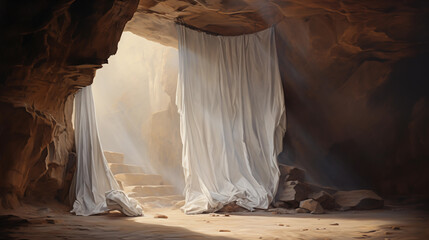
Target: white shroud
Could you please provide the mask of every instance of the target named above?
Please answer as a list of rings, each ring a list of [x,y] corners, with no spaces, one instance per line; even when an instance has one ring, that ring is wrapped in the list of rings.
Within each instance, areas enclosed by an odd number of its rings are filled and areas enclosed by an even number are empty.
[[[135,199],[129,198],[126,195],[120,188],[111,171],[104,156],[99,138],[96,120],[94,104],[91,86],[87,86],[79,91],[75,97],[75,137],[77,156],[77,167],[74,180],[76,199],[74,202],[72,211],[77,215],[87,216],[102,213],[111,210],[119,210],[129,216],[142,216],[142,209]]]
[[[272,28],[253,34],[230,37],[209,35],[177,25],[179,40],[179,76],[176,102],[180,116],[181,135],[183,146],[182,160],[186,184],[185,190],[186,202],[182,209],[189,214],[216,211],[232,201],[249,210],[256,208],[266,209],[275,196],[279,178],[277,156],[282,150],[282,139],[286,129],[286,121],[283,90],[277,60],[274,29]]]

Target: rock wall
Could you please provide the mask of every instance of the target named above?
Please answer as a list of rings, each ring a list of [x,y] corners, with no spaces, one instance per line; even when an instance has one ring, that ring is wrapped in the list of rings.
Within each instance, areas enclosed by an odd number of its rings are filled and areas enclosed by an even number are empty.
[[[135,16],[126,26],[126,30],[166,45],[177,46],[177,38],[174,27],[176,21],[209,33],[224,35],[235,35],[255,32],[274,25],[277,32],[277,43],[279,62],[284,87],[288,118],[288,131],[285,137],[284,151],[280,156],[280,162],[301,166],[307,170],[313,181],[346,189],[362,187],[373,188],[384,194],[429,194],[429,178],[425,171],[429,166],[429,119],[428,100],[429,88],[427,80],[428,70],[429,33],[426,29],[429,17],[429,3],[420,0],[400,1],[378,0],[349,1],[327,0],[322,1],[308,0],[239,0],[231,1],[201,0],[195,1],[169,0],[163,1],[141,0]]]
[[[362,187],[373,188],[384,194],[429,194],[429,178],[425,171],[429,166],[429,111],[427,107],[429,103],[429,85],[427,81],[429,61],[427,57],[429,34],[423,30],[428,16],[428,11],[423,11],[417,6],[395,6],[391,5],[365,7],[361,6],[346,5],[334,12],[325,12],[303,18],[288,17],[276,26],[278,37],[277,45],[288,110],[288,129],[282,161],[297,164],[305,168],[314,181],[347,189]]]
[[[2,207],[13,207],[19,205],[19,200],[26,196],[51,198],[56,195],[58,190],[68,188],[65,183],[69,154],[73,148],[73,131],[71,121],[73,98],[75,92],[82,87],[91,84],[96,69],[106,62],[108,57],[116,52],[117,45],[126,22],[133,16],[138,4],[138,0],[101,0],[97,1],[77,0],[62,0],[58,1],[4,1],[0,3],[0,31],[2,35],[0,42],[0,174],[0,201]]]

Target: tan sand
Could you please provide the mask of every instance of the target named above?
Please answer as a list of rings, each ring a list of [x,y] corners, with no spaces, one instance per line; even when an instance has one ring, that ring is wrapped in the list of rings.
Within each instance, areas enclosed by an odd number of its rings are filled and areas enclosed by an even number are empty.
[[[117,212],[96,216],[85,217],[75,216],[67,212],[67,207],[57,204],[48,204],[49,208],[42,206],[27,205],[15,210],[1,210],[0,215],[12,214],[28,220],[29,224],[17,224],[12,228],[5,229],[1,228],[0,240],[6,236],[21,239],[384,239],[429,239],[429,213],[408,208],[397,208],[368,211],[333,212],[319,215],[305,214],[275,214],[268,212],[238,213],[226,214],[213,214],[185,215],[179,210],[156,209],[146,210],[144,217],[126,217]],[[159,214],[165,215],[169,218],[153,218]]]

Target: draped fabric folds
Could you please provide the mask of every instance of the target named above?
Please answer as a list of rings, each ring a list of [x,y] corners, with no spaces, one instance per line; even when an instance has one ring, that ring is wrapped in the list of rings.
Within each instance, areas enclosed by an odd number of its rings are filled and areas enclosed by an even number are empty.
[[[120,188],[111,171],[104,156],[98,133],[92,91],[91,86],[87,86],[79,91],[75,97],[75,137],[77,156],[77,168],[74,181],[76,201],[74,201],[72,211],[77,215],[87,216],[102,213],[111,210],[119,210],[129,216],[142,216],[142,209],[135,199],[129,198],[126,195]]]
[[[286,129],[286,120],[283,91],[277,61],[274,29],[272,28],[253,34],[229,37],[208,35],[177,24],[179,40],[179,75],[176,100],[180,117],[181,136],[183,145],[182,160],[186,183],[185,190],[186,202],[182,209],[185,213],[190,214],[215,211],[232,202],[249,210],[257,208],[266,209],[275,196],[279,178],[279,171],[277,163],[277,155],[282,151],[282,139]]]

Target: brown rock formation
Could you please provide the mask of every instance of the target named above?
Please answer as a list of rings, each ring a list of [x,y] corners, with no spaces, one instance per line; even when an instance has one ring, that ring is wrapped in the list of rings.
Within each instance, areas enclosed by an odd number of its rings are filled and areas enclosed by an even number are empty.
[[[334,197],[336,202],[342,210],[354,209],[359,210],[366,210],[382,208],[384,204],[384,202],[382,198],[372,191],[368,190],[354,190],[352,191],[340,191],[334,194]]]
[[[323,208],[320,204],[320,203],[315,200],[311,199],[307,199],[300,202],[300,208],[306,209],[310,211],[310,213],[315,214],[320,214],[324,213],[324,209]]]
[[[0,198],[3,208],[18,205],[18,199],[24,197],[25,193],[31,191],[34,197],[38,191],[43,191],[42,195],[52,197],[58,189],[67,188],[63,183],[69,153],[73,146],[73,132],[71,121],[73,94],[81,87],[91,84],[96,69],[106,62],[108,57],[116,52],[116,47],[126,22],[131,18],[137,7],[138,0],[121,1],[116,0],[88,1],[84,0],[64,0],[60,1],[8,1],[0,3],[0,31],[2,35],[0,42],[0,140]]]

